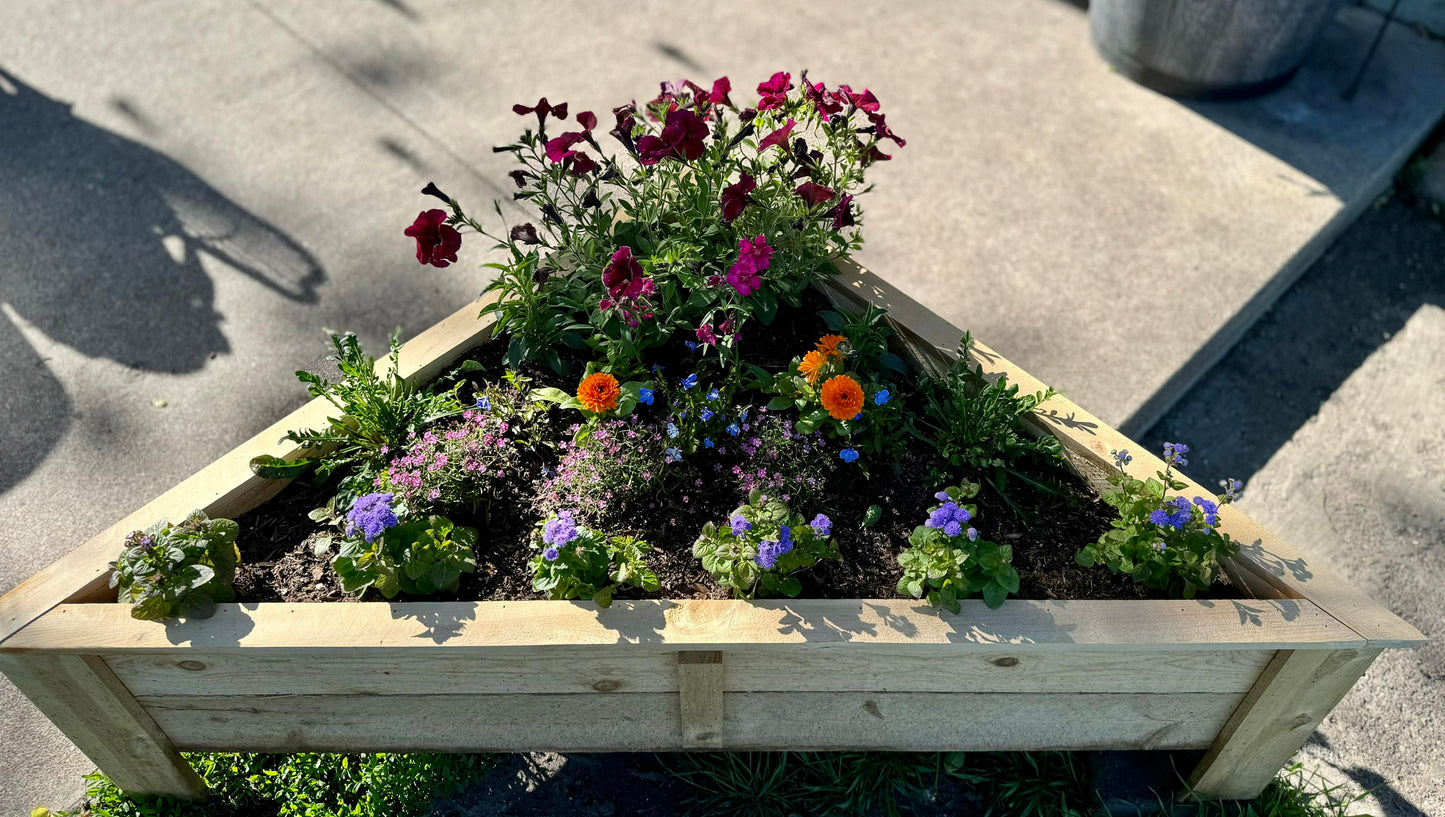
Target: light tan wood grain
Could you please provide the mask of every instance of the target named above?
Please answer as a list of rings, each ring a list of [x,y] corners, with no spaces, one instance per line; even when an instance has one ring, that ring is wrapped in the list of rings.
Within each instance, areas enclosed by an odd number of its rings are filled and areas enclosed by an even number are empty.
[[[607,646],[537,648],[520,655],[479,648],[434,647],[419,662],[413,649],[351,647],[336,649],[115,654],[102,656],[128,688],[138,695],[415,694],[524,694],[676,692],[675,650],[645,645]],[[946,654],[899,645],[842,646],[804,650],[743,648],[726,654],[723,691],[1054,692],[1243,692],[1250,689],[1275,651],[1267,649],[1177,651],[1136,650],[968,651]]]
[[[1273,779],[1277,772],[1303,745],[1325,717],[1348,692],[1381,651],[1377,649],[1333,651],[1303,650],[1279,652],[1231,717],[1190,777],[1190,786],[1197,797],[1207,799],[1244,799],[1256,797]]]
[[[682,741],[684,747],[689,749],[720,748],[723,738],[725,673],[727,669],[724,664],[722,651],[686,651],[677,653],[677,681]]]
[[[98,767],[105,770],[118,787],[132,795],[165,794],[184,800],[204,799],[206,785],[181,756],[174,745],[103,662],[96,657],[69,655],[0,656],[0,670]]]
[[[683,749],[676,693],[611,695],[602,706],[593,695],[416,696],[378,706],[377,698],[340,696],[146,697],[139,700],[183,749],[262,751],[663,751]],[[1241,694],[1030,694],[824,693],[726,693],[720,747],[732,749],[886,749],[890,750],[1179,749],[1207,747],[1239,702]]]
[[[798,600],[661,600],[619,601],[603,611],[590,602],[511,601],[318,604],[222,604],[211,618],[194,621],[143,622],[130,619],[127,606],[116,604],[61,605],[4,643],[3,650],[97,654],[188,651],[203,655],[211,653],[387,647],[423,651],[440,647],[486,647],[490,652],[526,654],[538,648],[649,644],[669,649],[806,649],[845,645],[904,645],[923,654],[951,655],[988,651],[1149,650],[1154,651],[1361,647],[1363,640],[1310,602],[1301,600],[1051,601],[1010,600],[991,610],[980,600],[965,600],[958,615],[912,600]]]

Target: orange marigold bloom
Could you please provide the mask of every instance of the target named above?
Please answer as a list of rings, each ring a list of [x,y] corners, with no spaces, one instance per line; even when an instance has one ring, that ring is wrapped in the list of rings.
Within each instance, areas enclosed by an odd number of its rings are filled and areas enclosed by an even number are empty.
[[[817,349],[823,354],[829,357],[842,357],[843,353],[839,348],[840,344],[847,343],[847,338],[843,336],[834,334],[822,336],[817,345]]]
[[[798,370],[806,377],[809,384],[815,383],[822,369],[827,364],[827,357],[822,351],[810,351],[804,355]]]
[[[863,404],[864,394],[858,383],[848,375],[837,375],[825,382],[821,390],[821,398],[823,406],[836,420],[851,420],[861,412]]]
[[[586,410],[595,413],[603,413],[617,408],[621,392],[618,382],[612,374],[598,372],[587,377],[580,383],[576,396],[578,400]]]

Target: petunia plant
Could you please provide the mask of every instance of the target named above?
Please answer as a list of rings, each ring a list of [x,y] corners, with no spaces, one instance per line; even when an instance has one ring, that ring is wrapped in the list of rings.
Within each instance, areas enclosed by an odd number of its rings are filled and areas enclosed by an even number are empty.
[[[519,166],[509,174],[517,199],[535,207],[535,219],[492,233],[432,184],[424,191],[446,202],[449,215],[439,222],[436,209],[422,212],[407,234],[416,238],[419,262],[443,267],[453,259],[462,227],[490,236],[505,254],[492,287],[501,297],[487,307],[511,336],[510,360],[539,359],[561,368],[561,349],[568,347],[602,357],[615,375],[625,378],[643,369],[644,352],[680,336],[702,340],[734,367],[739,336],[749,319],[771,322],[781,302],[797,306],[804,287],[830,274],[830,261],[862,245],[856,196],[864,190],[867,167],[888,157],[882,145],[905,143],[889,126],[874,94],[779,72],[757,86],[758,101],[745,108],[734,102],[730,79],[723,76],[706,88],[694,83],[664,84],[658,96],[641,107],[624,103],[603,116],[542,101],[513,108],[529,125],[515,142],[497,149],[513,154]]]
[[[708,522],[693,547],[693,553],[719,584],[731,589],[736,597],[752,598],[760,593],[795,597],[802,592],[801,582],[793,574],[811,567],[824,558],[839,558],[838,549],[832,538],[832,521],[820,513],[809,520],[780,499],[770,498],[756,489],[749,494],[748,502],[736,509],[725,526]]]
[[[1096,543],[1083,547],[1075,557],[1083,567],[1101,563],[1113,571],[1128,574],[1137,583],[1169,593],[1173,597],[1191,598],[1207,589],[1215,579],[1221,562],[1237,554],[1239,545],[1218,528],[1219,506],[1235,501],[1243,484],[1237,480],[1226,480],[1226,493],[1218,497],[1169,494],[1185,490],[1186,484],[1174,476],[1174,468],[1188,465],[1189,446],[1182,443],[1166,443],[1163,450],[1164,469],[1144,481],[1130,475],[1125,469],[1133,459],[1127,449],[1114,452],[1116,470],[1108,477],[1114,489],[1103,493],[1101,498],[1119,513]]]

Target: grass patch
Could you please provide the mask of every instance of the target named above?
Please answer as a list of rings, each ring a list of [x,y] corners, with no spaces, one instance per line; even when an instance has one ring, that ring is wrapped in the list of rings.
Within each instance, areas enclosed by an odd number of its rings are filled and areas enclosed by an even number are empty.
[[[435,798],[450,796],[481,777],[493,763],[490,755],[462,754],[243,754],[201,753],[185,755],[210,787],[210,797],[202,804],[178,802],[168,797],[130,798],[119,791],[109,778],[99,772],[86,776],[85,811],[54,814],[59,817],[278,817],[421,817]]]
[[[998,753],[767,752],[719,752],[657,755],[669,773],[684,784],[678,805],[683,813],[702,816],[777,817],[822,815],[888,817],[975,814],[987,817],[1083,817],[1102,814],[1085,753],[1064,752]],[[186,755],[212,789],[205,804],[180,803],[168,798],[128,798],[104,774],[89,774],[84,811],[71,813],[36,811],[43,817],[422,817],[436,800],[456,795],[495,766],[494,756],[470,754],[304,754],[286,755],[201,753]],[[1210,802],[1181,805],[1161,794],[1159,813],[1165,817],[1349,817],[1362,798],[1326,781],[1318,772],[1297,763],[1287,767],[1258,799],[1246,802]]]

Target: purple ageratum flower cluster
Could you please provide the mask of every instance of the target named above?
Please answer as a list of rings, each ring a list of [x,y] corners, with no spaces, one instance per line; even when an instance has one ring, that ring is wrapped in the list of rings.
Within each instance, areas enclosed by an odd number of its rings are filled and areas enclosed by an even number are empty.
[[[753,528],[753,524],[739,514],[732,517],[730,521],[732,535],[735,537],[740,537],[745,533]]]
[[[1150,522],[1161,527],[1170,527],[1176,530],[1183,530],[1185,526],[1192,518],[1192,507],[1188,499],[1181,496],[1177,496],[1166,501],[1163,508],[1154,510],[1150,515]]]
[[[779,540],[764,540],[760,542],[755,560],[763,569],[771,569],[775,567],[777,559],[793,549],[794,544],[789,526],[784,525],[779,528]]]
[[[831,536],[832,522],[826,515],[819,513],[809,524],[815,534],[822,537]]]
[[[1189,465],[1186,456],[1190,451],[1190,447],[1182,443],[1164,443],[1163,458],[1170,466],[1183,467]]]
[[[1110,454],[1114,457],[1116,467],[1122,470],[1132,461],[1132,457],[1127,448],[1120,450],[1111,450]]]
[[[965,532],[964,525],[971,520],[972,516],[968,510],[950,500],[931,511],[928,520],[924,523],[927,528],[941,529],[948,537],[957,536]],[[940,492],[936,497],[947,497],[946,493]]]
[[[1199,506],[1203,514],[1205,524],[1212,528],[1218,523],[1218,505],[1216,502],[1197,496],[1193,498],[1193,504]]]
[[[550,562],[555,561],[560,557],[560,550],[580,535],[575,519],[571,511],[564,510],[559,512],[556,516],[545,523],[543,529],[543,542],[548,546],[543,552],[543,558]]]
[[[1220,497],[1221,503],[1226,504],[1236,501],[1244,488],[1244,482],[1233,478],[1228,478],[1220,481],[1220,485],[1224,488],[1224,495]]]
[[[367,543],[371,543],[382,535],[385,530],[398,525],[399,521],[392,507],[394,493],[370,493],[358,498],[348,512],[347,519],[346,536],[353,536],[360,531]]]

